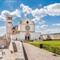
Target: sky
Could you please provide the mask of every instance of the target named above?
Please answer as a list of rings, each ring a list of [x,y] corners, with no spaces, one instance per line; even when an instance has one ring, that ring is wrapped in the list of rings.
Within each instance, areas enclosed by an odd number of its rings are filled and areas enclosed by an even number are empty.
[[[0,17],[1,15],[0,20],[0,35],[1,35],[5,34],[6,30],[6,21],[4,20],[5,18],[5,16],[2,16],[6,13],[10,13],[8,14],[16,15],[15,17],[14,15],[13,21],[12,21],[14,26],[17,25],[19,25],[20,24],[22,20],[28,19],[34,21],[35,23],[35,30],[36,32],[40,32],[44,34],[48,33],[46,34],[53,33],[60,33],[60,0],[0,0]]]

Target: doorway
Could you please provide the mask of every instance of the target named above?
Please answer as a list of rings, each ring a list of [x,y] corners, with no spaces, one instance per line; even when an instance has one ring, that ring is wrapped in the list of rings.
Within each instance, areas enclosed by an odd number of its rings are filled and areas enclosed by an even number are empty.
[[[30,40],[30,36],[25,36],[25,40]]]

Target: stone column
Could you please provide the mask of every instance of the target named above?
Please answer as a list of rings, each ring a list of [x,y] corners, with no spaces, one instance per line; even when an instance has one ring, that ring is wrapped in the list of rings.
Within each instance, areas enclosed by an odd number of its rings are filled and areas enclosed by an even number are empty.
[[[12,28],[13,27],[12,22],[12,16],[6,16],[6,34],[7,42],[10,42],[11,40]]]

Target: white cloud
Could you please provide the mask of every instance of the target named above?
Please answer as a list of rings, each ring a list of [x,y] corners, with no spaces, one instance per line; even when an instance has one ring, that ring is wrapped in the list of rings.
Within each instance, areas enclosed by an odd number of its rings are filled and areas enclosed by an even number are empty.
[[[23,13],[24,15],[25,13],[25,16],[31,13],[34,18],[33,20],[34,20],[36,19],[37,21],[42,19],[40,18],[42,18],[47,15],[47,14],[52,16],[59,15],[60,15],[60,3],[53,3],[55,4],[51,4],[47,6],[42,7],[44,8],[37,9],[39,8],[34,9],[30,8],[30,7],[23,4],[20,4],[20,8],[22,9]],[[21,17],[21,12],[20,14],[21,10],[16,9],[15,11],[11,12],[10,12],[6,10],[2,11],[1,14],[3,17],[5,13],[5,15],[8,14],[19,16]],[[22,16],[22,18],[23,18],[23,17]]]
[[[55,23],[57,24],[52,24],[52,26],[58,26],[56,27],[60,26],[60,23]]]
[[[32,9],[30,7],[23,4],[20,4],[20,7],[25,15],[26,15],[32,12]]]
[[[40,22],[39,20],[39,25],[47,24],[46,23],[46,21],[45,20],[41,20]]]
[[[60,14],[60,3],[53,3],[55,4],[50,4],[50,5],[43,7],[46,9],[46,13],[51,16],[59,16]]]
[[[5,21],[5,18],[0,15],[0,20],[3,21],[1,20]]]
[[[43,6],[45,7],[39,9],[37,8],[34,10],[32,10],[32,14],[34,17],[38,17],[42,18],[47,15],[54,16],[60,16],[60,3],[53,3],[55,4],[51,4],[47,6]]]
[[[39,20],[42,20],[40,19],[46,15],[45,13],[45,9],[42,8],[40,9],[37,8],[35,9],[30,8],[30,7],[23,4],[20,4],[20,8],[21,8],[23,13],[25,16],[26,18],[27,16],[27,15],[31,13],[33,17],[32,22],[33,20],[36,24]]]
[[[40,26],[40,28],[45,29],[49,26],[46,24],[44,24]]]
[[[13,15],[12,16],[22,17],[20,15],[20,11],[17,9],[9,14]]]
[[[0,17],[0,19],[4,19],[2,20],[6,21],[6,16],[10,16],[11,15],[14,19],[15,15],[17,17],[22,17],[20,16],[20,12],[17,8],[15,11],[11,12],[7,10],[2,11]]]
[[[40,26],[38,24],[35,28],[36,33],[37,32],[40,32]]]
[[[5,26],[1,26],[0,29],[0,36],[2,36],[6,34],[6,27]]]
[[[40,9],[36,8],[36,9],[32,11],[32,15],[35,17],[37,17],[41,18],[45,16],[46,15],[45,11],[46,10],[42,8]]]
[[[3,18],[4,16],[4,18],[9,15],[10,15],[10,12],[7,10],[5,10],[1,12],[1,17]]]
[[[46,29],[41,29],[39,25],[37,25],[35,29],[36,32],[41,32],[41,34],[46,34]]]
[[[43,24],[41,25],[36,25],[35,30],[37,32],[41,32],[42,34],[46,34],[46,30],[48,27],[48,25],[47,24]]]
[[[36,17],[31,20],[34,21],[36,25],[36,23],[41,19],[38,17]]]

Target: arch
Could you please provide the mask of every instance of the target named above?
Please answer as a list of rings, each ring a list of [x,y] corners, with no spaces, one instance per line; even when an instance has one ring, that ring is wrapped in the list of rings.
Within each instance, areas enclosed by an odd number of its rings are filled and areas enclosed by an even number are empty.
[[[25,35],[25,40],[30,40],[30,33],[28,31]]]

